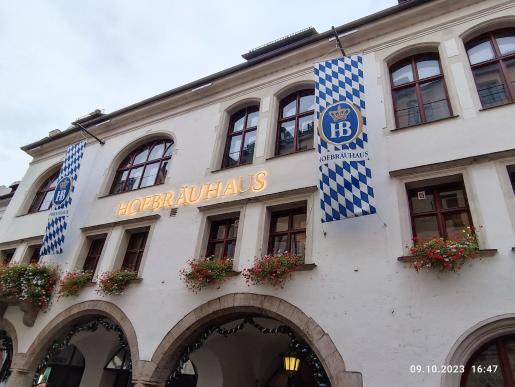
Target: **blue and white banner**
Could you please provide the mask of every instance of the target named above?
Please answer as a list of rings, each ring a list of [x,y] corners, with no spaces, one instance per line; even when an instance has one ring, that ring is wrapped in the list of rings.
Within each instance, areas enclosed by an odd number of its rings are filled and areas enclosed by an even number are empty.
[[[70,145],[67,149],[64,161],[60,171],[52,201],[52,205],[40,253],[41,256],[48,255],[62,254],[66,231],[68,226],[68,221],[69,213],[72,202],[72,195],[75,190],[75,185],[80,167],[80,163],[84,153],[86,142],[83,141],[75,144]]]
[[[322,222],[327,222],[376,213],[373,189],[371,183],[371,171],[366,164],[368,160],[368,151],[366,147],[368,140],[366,132],[365,92],[363,78],[363,55],[354,55],[342,58],[338,58],[315,64],[314,68],[316,113],[318,124],[318,143],[320,179],[321,208],[323,212]]]

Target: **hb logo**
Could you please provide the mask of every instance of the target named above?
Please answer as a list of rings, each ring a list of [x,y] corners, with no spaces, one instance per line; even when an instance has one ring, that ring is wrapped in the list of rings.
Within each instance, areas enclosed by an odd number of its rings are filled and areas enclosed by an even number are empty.
[[[54,192],[53,201],[54,207],[58,207],[66,201],[70,195],[72,186],[72,177],[66,176],[59,180],[57,184]]]
[[[318,130],[321,137],[327,142],[337,145],[341,145],[349,143],[355,140],[361,133],[363,129],[363,121],[361,113],[357,106],[349,102],[339,102],[327,107],[322,113],[320,118]]]

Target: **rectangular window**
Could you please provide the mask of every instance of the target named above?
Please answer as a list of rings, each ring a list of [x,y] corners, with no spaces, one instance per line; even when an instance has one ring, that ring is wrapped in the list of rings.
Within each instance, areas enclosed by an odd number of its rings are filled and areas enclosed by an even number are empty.
[[[206,257],[212,257],[217,260],[225,258],[234,258],[238,230],[239,218],[235,217],[227,219],[212,221],[209,235],[209,239],[206,252]]]
[[[39,263],[41,257],[40,254],[41,245],[35,245],[30,247],[31,255],[30,254],[29,264],[35,264]]]
[[[90,238],[90,244],[87,255],[84,262],[83,270],[95,273],[106,239],[107,235],[102,233],[101,235],[97,235]]]
[[[11,262],[13,257],[16,250],[17,249],[9,249],[1,251],[0,257],[1,255],[1,262],[3,265],[7,265]]]
[[[426,241],[436,237],[442,237],[446,239],[460,239],[462,235],[462,230],[467,227],[472,226],[472,221],[464,185],[462,180],[459,181],[433,185],[422,185],[412,188],[408,187],[408,194],[412,227],[413,235],[419,241]]]
[[[130,270],[138,272],[140,266],[146,243],[148,235],[148,230],[133,232],[130,233],[129,241],[122,265],[122,269],[126,270]]]
[[[513,165],[511,165],[507,166],[507,169],[512,187],[514,193],[515,195],[515,164]]]
[[[306,231],[306,217],[307,219],[306,205],[286,210],[272,211],[271,216],[268,250],[269,253],[276,253],[280,251],[285,252],[290,252],[301,257],[305,257]]]

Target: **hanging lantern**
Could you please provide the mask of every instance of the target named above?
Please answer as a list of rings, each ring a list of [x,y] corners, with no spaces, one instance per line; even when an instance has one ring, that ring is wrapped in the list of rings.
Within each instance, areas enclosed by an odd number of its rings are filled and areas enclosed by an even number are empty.
[[[297,372],[300,364],[300,359],[292,352],[290,352],[284,355],[284,366],[285,370],[289,373],[293,373]]]

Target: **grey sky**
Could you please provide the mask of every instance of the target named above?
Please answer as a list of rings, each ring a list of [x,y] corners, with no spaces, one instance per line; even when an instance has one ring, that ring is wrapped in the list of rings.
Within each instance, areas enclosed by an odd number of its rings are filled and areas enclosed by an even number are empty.
[[[343,0],[335,1],[289,0],[285,1],[267,0],[248,2],[232,0],[206,1],[173,1],[81,0],[25,1],[5,0],[0,3],[0,183],[6,185],[22,178],[31,159],[19,147],[44,137],[54,128],[64,129],[75,119],[97,108],[105,109],[106,113],[244,61],[239,55],[265,43],[312,25],[321,32],[396,4],[398,0]]]

